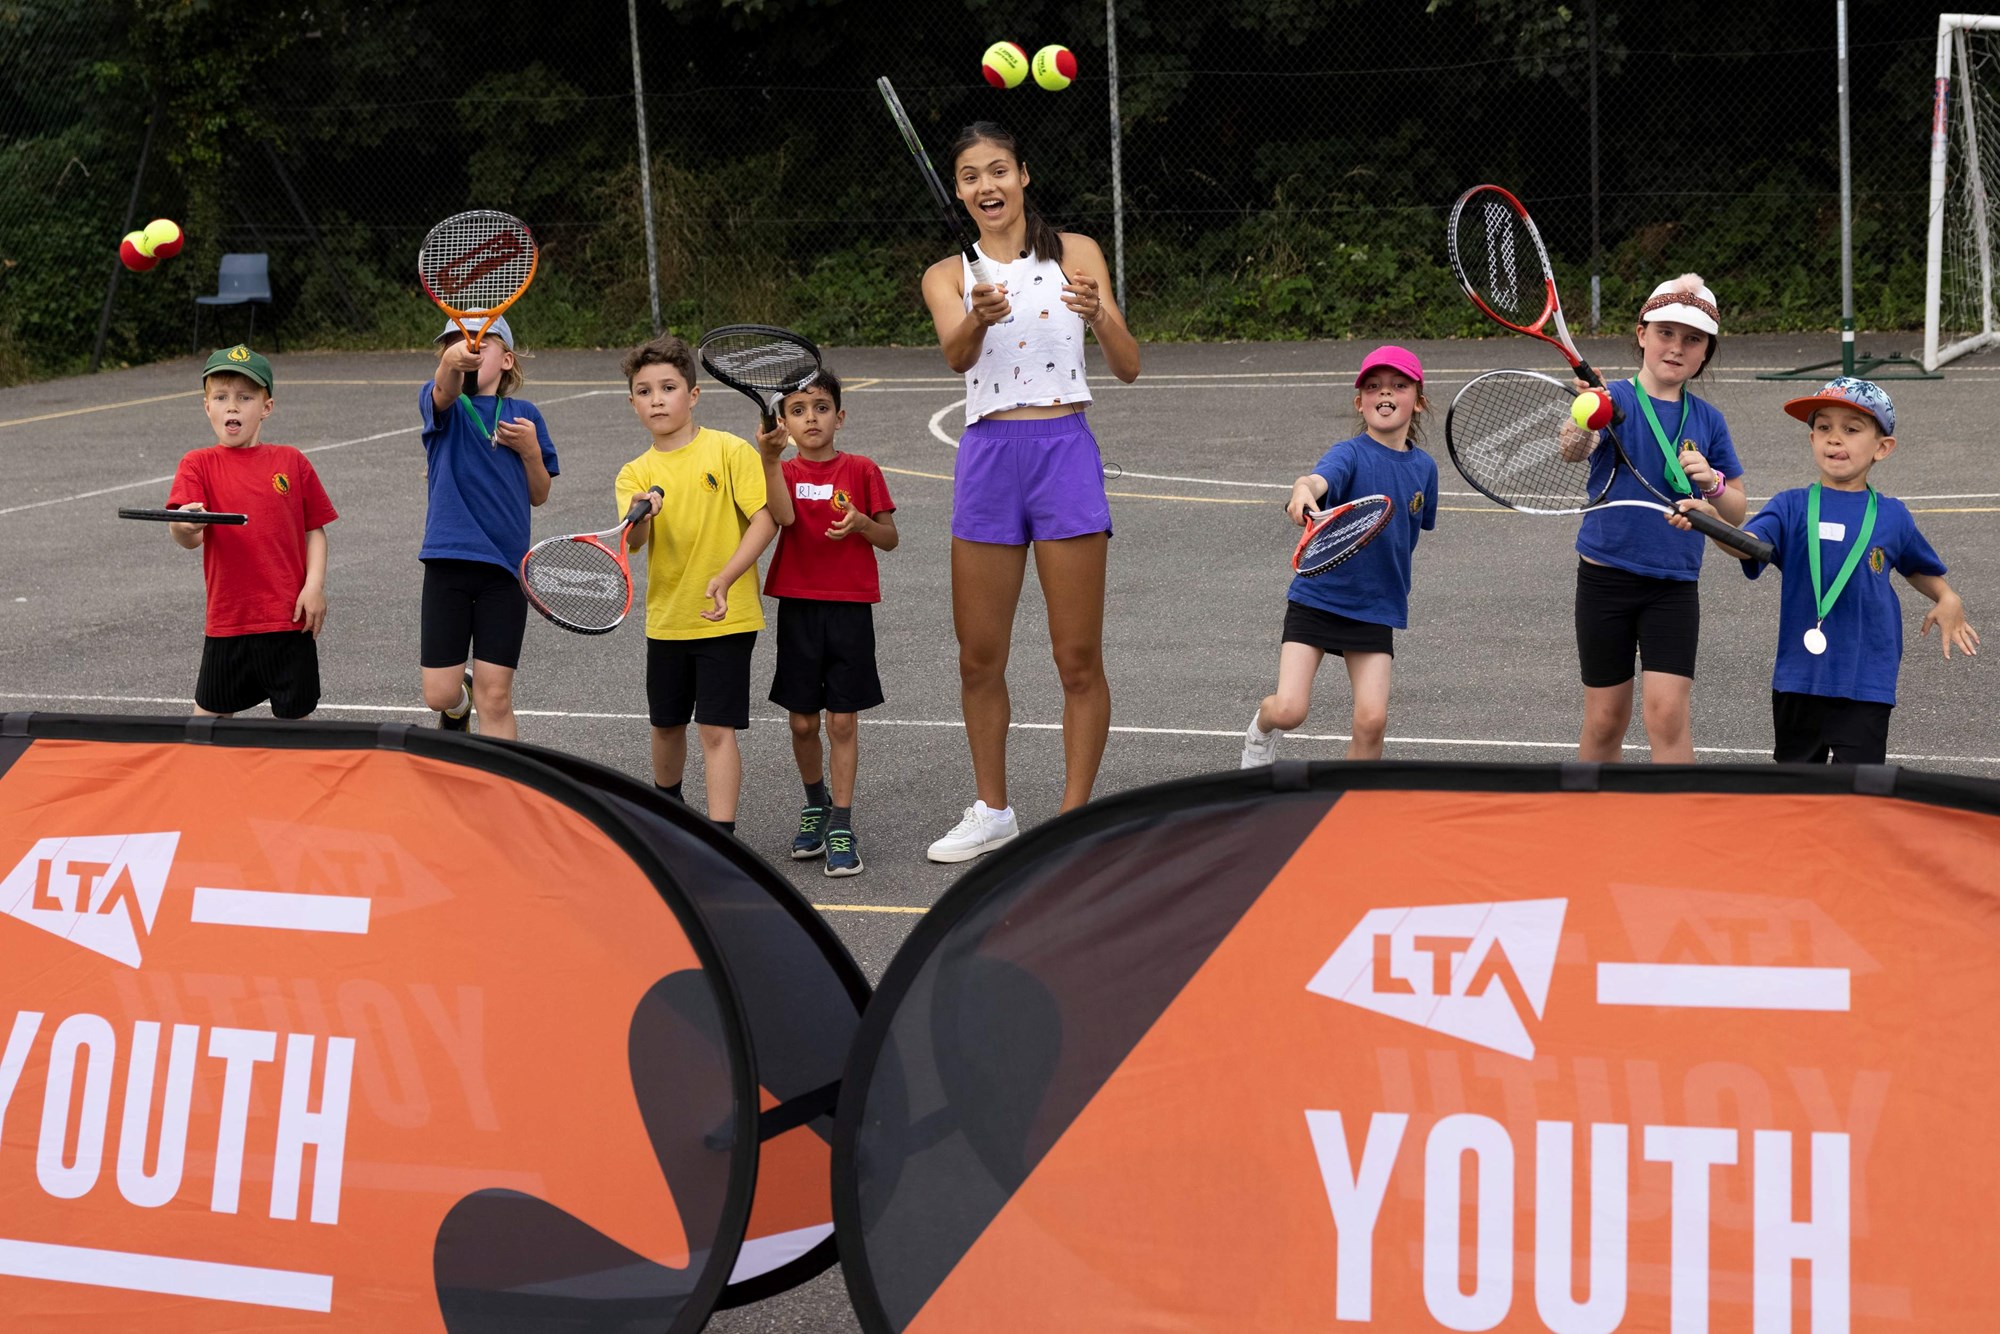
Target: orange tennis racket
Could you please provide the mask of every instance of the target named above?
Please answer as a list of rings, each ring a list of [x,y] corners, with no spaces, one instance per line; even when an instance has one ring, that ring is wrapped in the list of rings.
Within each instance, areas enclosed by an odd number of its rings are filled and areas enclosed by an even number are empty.
[[[531,284],[538,263],[538,247],[527,225],[509,214],[490,210],[475,210],[454,215],[433,227],[424,242],[418,258],[419,279],[428,297],[461,328],[475,351],[494,320],[515,303]],[[470,320],[480,321],[476,330],[466,322]]]

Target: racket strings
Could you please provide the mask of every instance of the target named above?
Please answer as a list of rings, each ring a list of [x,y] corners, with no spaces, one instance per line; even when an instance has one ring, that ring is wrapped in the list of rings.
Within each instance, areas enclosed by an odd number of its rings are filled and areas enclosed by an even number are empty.
[[[1309,533],[1297,554],[1294,564],[1297,572],[1308,575],[1317,574],[1345,561],[1373,540],[1390,515],[1394,505],[1386,498],[1374,498],[1357,502],[1339,514],[1321,521],[1321,526]]]
[[[1370,534],[1381,520],[1380,509],[1371,509],[1364,513],[1346,515],[1339,520],[1328,523],[1312,536],[1306,547],[1306,555],[1310,558],[1322,558],[1353,545]]]
[[[1587,507],[1600,499],[1601,490],[1593,487],[1593,459],[1605,443],[1580,431],[1568,417],[1573,395],[1556,380],[1525,372],[1495,372],[1476,379],[1460,391],[1452,406],[1448,430],[1452,458],[1468,481],[1502,503],[1525,510],[1572,510]],[[1608,487],[1609,471],[1604,471],[1603,482]]]
[[[524,563],[522,574],[527,590],[547,613],[561,621],[583,629],[608,628],[620,620],[629,606],[630,588],[625,571],[614,554],[596,541],[566,538],[536,546]]]
[[[820,363],[808,350],[788,341],[755,336],[723,337],[702,345],[702,358],[712,374],[731,383],[762,393],[791,392],[801,387],[818,373]]]
[[[512,301],[534,276],[537,247],[526,226],[510,215],[491,211],[477,211],[451,217],[432,230],[419,254],[419,275],[433,296],[463,311],[476,312],[503,306]]]

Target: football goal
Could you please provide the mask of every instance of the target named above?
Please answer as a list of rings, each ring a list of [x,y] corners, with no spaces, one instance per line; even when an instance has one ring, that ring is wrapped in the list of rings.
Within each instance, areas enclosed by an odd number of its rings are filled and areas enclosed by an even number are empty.
[[[1994,250],[2000,239],[2000,16],[1942,14],[1940,18],[1935,72],[1923,366],[1932,371],[1952,360],[2000,341],[2000,266]]]

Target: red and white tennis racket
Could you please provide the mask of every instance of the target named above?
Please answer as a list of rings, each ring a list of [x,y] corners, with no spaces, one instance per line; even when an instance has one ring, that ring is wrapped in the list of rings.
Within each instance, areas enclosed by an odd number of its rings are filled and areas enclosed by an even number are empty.
[[[538,263],[538,248],[532,233],[524,223],[511,215],[491,210],[475,210],[458,214],[437,224],[427,236],[419,253],[419,278],[427,295],[462,329],[474,350],[493,321],[520,298],[532,282]],[[478,328],[468,327],[467,320],[479,320]]]
[[[634,498],[623,520],[616,528],[595,533],[564,535],[543,540],[525,553],[520,570],[521,583],[530,605],[555,625],[578,634],[599,635],[615,629],[630,611],[633,589],[624,537],[627,530],[647,515],[649,495],[664,495],[658,486]]]
[[[1454,204],[1447,229],[1451,263],[1468,297],[1483,313],[1505,328],[1535,337],[1559,349],[1578,378],[1602,388],[1605,381],[1578,352],[1566,326],[1553,271],[1543,242],[1525,207],[1510,191],[1487,183],[1464,192]],[[1553,336],[1543,329],[1553,322]]]
[[[1394,501],[1386,495],[1372,495],[1351,500],[1324,511],[1308,511],[1309,521],[1292,558],[1292,569],[1301,575],[1314,576],[1340,565],[1358,553],[1377,537],[1394,513]]]

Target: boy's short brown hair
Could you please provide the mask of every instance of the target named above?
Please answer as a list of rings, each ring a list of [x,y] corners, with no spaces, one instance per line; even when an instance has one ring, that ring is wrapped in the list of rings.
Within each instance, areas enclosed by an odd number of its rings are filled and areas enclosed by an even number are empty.
[[[843,407],[842,398],[843,387],[837,375],[829,369],[822,368],[815,376],[813,380],[795,393],[800,394],[822,391],[828,394],[836,410],[840,411]],[[794,395],[786,395],[787,399]]]
[[[237,371],[217,371],[204,376],[202,385],[204,397],[212,382],[220,379],[232,387],[240,385],[256,392],[269,400],[272,396],[269,388],[252,377]]]
[[[680,371],[689,387],[695,386],[697,375],[697,359],[693,349],[684,338],[671,333],[659,335],[629,352],[623,360],[622,371],[628,383],[628,392],[636,374],[645,367],[657,365],[668,365]]]

